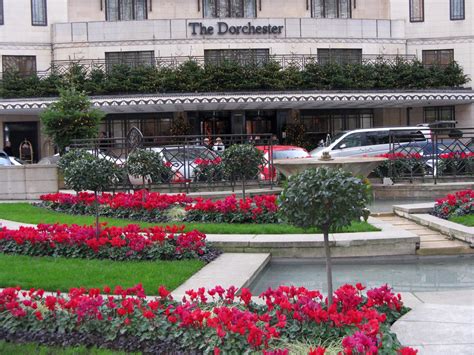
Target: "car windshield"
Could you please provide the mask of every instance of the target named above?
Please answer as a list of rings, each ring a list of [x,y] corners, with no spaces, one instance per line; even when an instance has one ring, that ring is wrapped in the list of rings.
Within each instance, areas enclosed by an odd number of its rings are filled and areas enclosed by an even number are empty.
[[[189,160],[193,161],[200,158],[201,159],[213,160],[213,159],[217,158],[217,155],[208,149],[204,148],[166,148],[162,151],[165,157],[168,161],[178,161],[183,162],[181,161]]]
[[[306,151],[302,150],[281,150],[277,151],[274,151],[273,155],[273,159],[286,159],[303,158],[308,157],[308,153]]]

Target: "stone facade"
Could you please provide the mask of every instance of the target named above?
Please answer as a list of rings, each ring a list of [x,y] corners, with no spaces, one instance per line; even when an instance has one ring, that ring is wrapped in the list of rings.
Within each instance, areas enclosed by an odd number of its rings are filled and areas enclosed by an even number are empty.
[[[424,0],[424,22],[410,22],[410,8],[407,0],[351,0],[350,18],[312,18],[312,0],[255,0],[256,18],[203,18],[203,0],[146,0],[147,20],[133,21],[106,21],[106,0],[47,0],[47,26],[32,26],[31,0],[3,0],[4,23],[0,27],[0,55],[35,56],[37,71],[49,70],[52,61],[87,60],[105,60],[106,52],[153,51],[155,57],[194,56],[203,56],[206,50],[233,49],[268,49],[270,54],[279,55],[303,54],[316,55],[319,49],[361,49],[363,55],[415,55],[421,59],[425,50],[454,49],[454,59],[462,66],[469,77],[474,78],[474,2],[465,0],[464,20],[450,20],[450,0]],[[410,112],[404,107],[373,107],[373,126],[390,126],[423,123],[424,108],[415,105]],[[455,104],[455,117],[460,127],[474,127],[472,103]],[[0,122],[14,122],[24,120],[37,120],[37,112],[12,111],[7,114],[0,112]],[[39,137],[39,148],[42,152],[48,148],[44,137]],[[450,102],[434,102],[434,106],[450,105]],[[4,128],[0,132],[0,142],[4,142]],[[465,86],[472,87],[472,80]],[[2,60],[0,70],[5,69]]]

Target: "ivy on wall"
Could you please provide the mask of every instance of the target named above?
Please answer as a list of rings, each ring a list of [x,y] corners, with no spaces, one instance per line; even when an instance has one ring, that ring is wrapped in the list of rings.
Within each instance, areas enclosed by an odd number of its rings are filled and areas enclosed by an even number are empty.
[[[64,73],[53,69],[49,75],[41,77],[35,76],[23,77],[14,72],[4,74],[0,89],[0,97],[5,98],[36,97],[57,96],[61,87],[68,87],[72,82],[78,90],[94,95],[173,93],[259,91],[306,90],[360,90],[457,88],[469,82],[461,66],[454,62],[446,66],[437,66],[425,67],[419,60],[406,60],[401,58],[394,61],[379,60],[372,63],[340,65],[334,62],[322,65],[315,62],[306,64],[304,70],[292,65],[282,68],[278,62],[272,61],[259,65],[244,65],[229,61],[213,65],[203,65],[191,59],[175,68],[145,66],[131,67],[124,65],[117,65],[107,71],[101,68],[89,69],[78,64],[72,64]]]

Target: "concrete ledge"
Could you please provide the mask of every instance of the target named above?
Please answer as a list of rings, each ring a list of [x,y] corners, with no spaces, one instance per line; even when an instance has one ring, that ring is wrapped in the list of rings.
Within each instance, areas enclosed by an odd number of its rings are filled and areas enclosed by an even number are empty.
[[[451,238],[460,240],[469,243],[472,248],[474,248],[474,227],[469,227],[433,216],[425,213],[415,214],[404,212],[402,210],[394,209],[395,213],[403,217],[413,221],[419,224],[427,227],[431,229],[439,232]]]
[[[42,194],[54,193],[58,191],[58,171],[56,165],[24,165],[22,166],[18,166],[0,167],[0,200],[31,200],[38,199]]]
[[[219,285],[225,289],[234,286],[239,289],[250,285],[271,259],[270,254],[222,254],[219,258],[207,265],[178,288],[172,292],[173,297],[179,301],[184,295],[186,291],[192,289],[196,290],[203,287],[209,289]]]
[[[412,233],[371,217],[368,222],[380,229],[380,232],[346,233],[330,234],[330,240],[331,252],[334,257],[384,256],[395,255],[415,255],[417,247],[420,241],[420,237]],[[291,258],[307,258],[324,257],[324,236],[320,234],[297,234],[295,235],[208,235],[207,239],[215,246],[227,252],[238,253],[271,253],[272,257]]]
[[[421,203],[417,204],[399,205],[394,205],[393,208],[394,213],[399,214],[396,212],[403,212],[408,214],[423,213],[428,213],[432,211],[434,207],[435,203],[436,202],[431,202],[433,203]]]
[[[434,199],[443,197],[450,193],[453,193],[457,191],[474,188],[474,182],[438,182],[436,185],[431,179],[431,182],[425,183],[404,183],[388,186],[380,184],[373,184],[372,187],[373,192],[376,199],[405,198],[413,199],[430,198]]]

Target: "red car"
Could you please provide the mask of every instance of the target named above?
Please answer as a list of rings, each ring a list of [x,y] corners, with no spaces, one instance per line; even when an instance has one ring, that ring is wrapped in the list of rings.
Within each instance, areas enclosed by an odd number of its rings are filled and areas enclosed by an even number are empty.
[[[256,146],[257,149],[261,150],[264,154],[265,160],[268,162],[260,169],[259,180],[272,180],[276,181],[278,177],[276,171],[274,167],[270,168],[270,161],[280,159],[312,158],[307,150],[301,147],[293,146],[280,145],[276,145],[271,147],[271,155],[270,152],[270,146]]]

